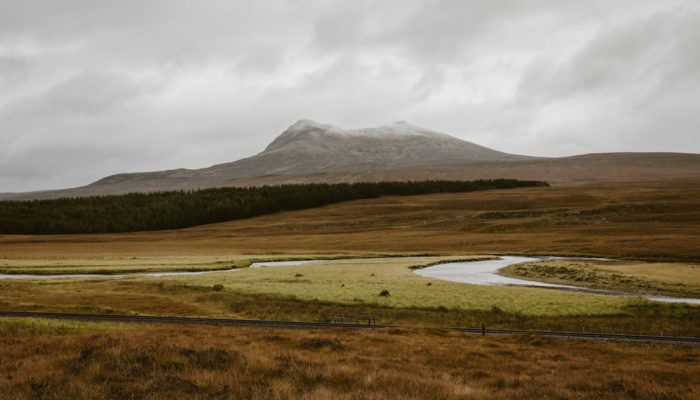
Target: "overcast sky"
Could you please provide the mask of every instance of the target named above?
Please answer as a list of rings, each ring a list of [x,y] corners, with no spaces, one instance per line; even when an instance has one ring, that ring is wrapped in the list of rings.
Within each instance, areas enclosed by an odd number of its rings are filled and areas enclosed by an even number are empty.
[[[0,192],[38,190],[82,185],[114,173],[179,168],[199,168],[256,154],[295,120],[306,118],[347,128],[361,128],[403,120],[503,151],[540,156],[561,156],[594,152],[631,151],[700,152],[700,0],[575,0],[315,1],[194,1],[0,0]]]

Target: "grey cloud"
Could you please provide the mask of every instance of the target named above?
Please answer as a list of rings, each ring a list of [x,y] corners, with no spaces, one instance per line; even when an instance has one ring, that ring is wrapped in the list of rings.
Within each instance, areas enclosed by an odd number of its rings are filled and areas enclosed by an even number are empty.
[[[677,44],[685,41],[687,36],[696,36],[700,26],[700,14],[696,12],[690,16],[681,10],[670,13],[657,13],[642,21],[634,21],[607,31],[601,32],[580,49],[574,56],[562,63],[538,59],[530,65],[523,76],[519,92],[520,97],[541,97],[541,101],[552,99],[560,100],[564,97],[592,94],[597,91],[630,87],[636,90],[638,85],[646,86],[654,84],[664,86],[667,82],[678,78],[677,66],[690,64],[686,60],[697,56]],[[697,74],[696,70],[686,70],[690,75]],[[688,73],[679,77],[686,78]]]
[[[690,110],[691,105],[700,101],[700,82],[698,78],[698,51],[690,49],[688,43],[698,36],[700,29],[700,10],[690,7],[658,11],[637,20],[629,21],[598,33],[567,59],[559,63],[541,58],[531,63],[524,72],[518,90],[515,104],[537,116],[530,127],[540,126],[541,137],[555,147],[572,154],[598,148],[607,151],[697,151],[697,140],[691,139],[700,125],[700,120]],[[562,112],[567,118],[558,118],[551,115]]]
[[[2,112],[6,118],[15,118],[19,117],[30,118],[42,117],[53,114],[76,115],[88,116],[103,113],[111,108],[125,106],[131,100],[148,89],[148,84],[137,84],[123,75],[90,71],[86,71],[75,75],[59,83],[44,92],[5,105]]]
[[[51,1],[0,1],[0,192],[80,185],[115,172],[206,166],[255,154],[293,121],[304,117],[354,129],[403,119],[504,151],[537,155],[564,155],[580,152],[632,150],[700,151],[696,132],[699,122],[692,107],[700,101],[699,3],[689,0],[642,2],[635,0],[593,0],[585,2],[495,0],[486,2],[457,0],[213,1],[202,3],[181,0],[100,2],[81,0]]]
[[[23,74],[27,69],[29,65],[28,57],[18,52],[9,52],[0,53],[0,76],[4,79],[16,78],[19,75]]]

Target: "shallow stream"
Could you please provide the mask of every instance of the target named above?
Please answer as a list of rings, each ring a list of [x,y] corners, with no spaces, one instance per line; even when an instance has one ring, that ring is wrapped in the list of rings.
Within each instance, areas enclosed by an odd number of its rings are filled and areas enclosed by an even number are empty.
[[[681,302],[695,304],[700,304],[700,299],[679,298],[642,294],[611,291],[592,289],[574,286],[553,284],[503,276],[499,274],[499,271],[511,265],[527,262],[535,262],[550,259],[607,260],[598,258],[537,257],[539,258],[516,256],[502,256],[497,260],[466,262],[452,262],[415,270],[416,274],[426,277],[456,282],[481,285],[534,287],[556,289],[600,295],[631,296],[642,297],[651,300],[667,302]]]
[[[700,299],[679,298],[642,294],[618,292],[592,289],[574,286],[545,283],[503,276],[499,274],[500,270],[508,266],[515,264],[553,259],[606,260],[599,258],[534,257],[512,256],[502,256],[498,259],[494,260],[463,262],[451,262],[415,270],[416,274],[426,277],[456,282],[480,285],[536,287],[572,291],[600,295],[630,296],[641,297],[651,300],[667,302],[680,302],[700,305]],[[28,274],[0,274],[0,279],[44,279],[67,278],[114,278],[132,276],[147,276],[154,277],[188,275],[198,275],[223,272],[233,272],[242,270],[235,268],[216,270],[156,272],[117,274],[62,274],[50,275]],[[299,260],[295,261],[278,261],[254,262],[247,268],[273,267],[280,266],[295,266],[329,260]],[[348,261],[343,259],[331,261]]]

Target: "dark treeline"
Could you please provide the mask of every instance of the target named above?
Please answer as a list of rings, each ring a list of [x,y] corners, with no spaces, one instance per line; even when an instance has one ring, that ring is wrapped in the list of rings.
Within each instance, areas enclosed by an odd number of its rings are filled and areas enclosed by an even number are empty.
[[[71,198],[25,201],[0,201],[0,234],[58,234],[81,233],[110,233],[136,231],[174,229],[245,218],[287,210],[305,209],[343,201],[378,197],[382,195],[411,195],[513,188],[531,186],[548,186],[544,182],[507,179],[469,181],[442,181],[318,184],[295,184],[242,188],[229,187],[188,191],[179,191]]]

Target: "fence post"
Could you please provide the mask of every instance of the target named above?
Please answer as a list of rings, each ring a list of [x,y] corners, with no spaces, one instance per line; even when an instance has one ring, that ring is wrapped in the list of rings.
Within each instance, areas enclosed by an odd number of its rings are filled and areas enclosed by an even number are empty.
[[[482,323],[482,329],[481,327],[482,336],[485,336],[486,332],[485,325],[486,324]]]

